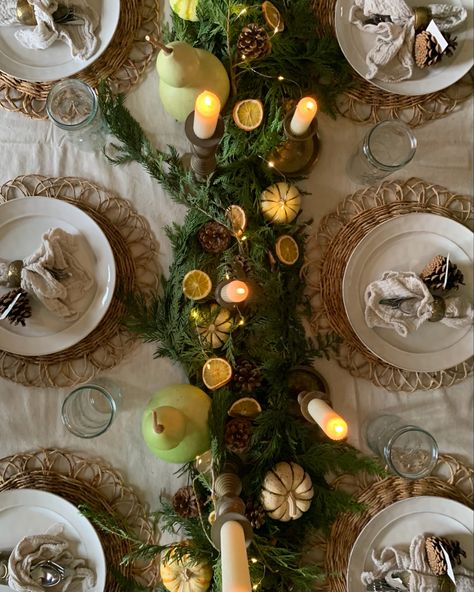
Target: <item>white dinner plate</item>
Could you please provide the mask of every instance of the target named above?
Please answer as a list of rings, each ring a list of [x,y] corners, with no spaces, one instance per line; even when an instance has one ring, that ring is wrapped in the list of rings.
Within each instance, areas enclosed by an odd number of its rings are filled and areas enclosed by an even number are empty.
[[[37,250],[41,243],[41,237],[48,229],[59,227],[70,233],[78,236],[78,249],[75,254],[78,260],[95,278],[95,285],[90,291],[82,315],[75,321],[66,321],[56,316],[34,298],[30,298],[32,313],[25,326],[11,324],[7,319],[0,321],[0,350],[27,356],[52,354],[72,346],[88,335],[98,324],[106,312],[112,299],[115,285],[115,264],[112,250],[104,234],[96,222],[83,211],[67,202],[59,199],[43,197],[22,197],[0,204],[0,259],[10,261],[27,257]],[[0,289],[1,295],[9,289],[3,286]]]
[[[69,549],[74,558],[84,558],[87,562],[87,566],[94,570],[96,575],[96,585],[89,592],[102,592],[105,586],[106,574],[106,563],[104,553],[98,536],[92,525],[79,511],[73,504],[58,496],[45,491],[25,489],[15,489],[0,492],[0,551],[13,549],[23,537],[44,533],[52,526],[56,524],[63,524],[63,533],[70,544]]]
[[[472,305],[473,273],[473,232],[454,220],[433,214],[412,213],[399,216],[377,226],[360,241],[349,258],[344,274],[342,290],[345,310],[354,331],[365,346],[384,361],[399,368],[414,371],[436,372],[463,362],[473,355],[473,325],[458,329],[449,327],[439,322],[427,322],[404,338],[392,329],[369,328],[365,320],[365,290],[372,281],[380,279],[385,271],[412,271],[419,274],[433,256],[450,254],[450,259],[463,272],[465,284],[457,291],[450,292],[449,296],[464,296]]]
[[[29,49],[20,44],[15,37],[15,30],[22,25],[4,26],[0,27],[0,71],[22,80],[37,82],[52,81],[71,76],[81,71],[98,59],[108,46],[114,34],[118,24],[120,13],[120,0],[89,0],[89,5],[101,16],[97,32],[99,39],[97,48],[94,54],[86,60],[78,60],[73,58],[69,48],[65,43],[57,41],[48,48],[43,50]]]
[[[444,57],[439,64],[422,69],[415,66],[412,78],[399,82],[385,82],[376,78],[367,81],[384,90],[396,94],[413,96],[436,92],[449,86],[461,78],[469,71],[473,64],[473,13],[472,0],[452,0],[452,4],[466,7],[467,13],[467,20],[456,30],[452,32],[453,36],[457,37],[458,45],[452,57]],[[375,41],[376,35],[361,30],[349,21],[349,12],[354,3],[353,0],[337,0],[335,11],[335,23],[336,35],[340,46],[347,60],[356,71],[365,79],[368,69],[366,62],[366,55],[373,46]],[[408,5],[415,7],[431,4],[433,0],[407,0]]]
[[[466,555],[461,564],[471,569],[474,557],[473,548],[473,529],[474,513],[470,508],[458,502],[446,498],[430,496],[419,496],[398,501],[384,509],[371,519],[363,529],[354,543],[349,559],[347,573],[347,592],[365,592],[365,588],[360,579],[362,571],[372,571],[374,567],[371,556],[373,550],[379,555],[381,550],[386,546],[404,547],[408,550],[411,540],[419,534],[432,534],[458,540]]]

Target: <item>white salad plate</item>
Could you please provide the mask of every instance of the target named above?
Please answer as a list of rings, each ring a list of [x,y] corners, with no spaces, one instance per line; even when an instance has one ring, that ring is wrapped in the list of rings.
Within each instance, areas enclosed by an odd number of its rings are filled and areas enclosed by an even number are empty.
[[[372,571],[374,567],[372,560],[372,552],[379,556],[382,549],[389,546],[408,549],[413,538],[421,534],[442,536],[459,541],[462,549],[466,552],[466,557],[461,562],[468,568],[472,567],[474,557],[473,546],[474,513],[472,509],[458,502],[446,498],[431,496],[421,496],[404,499],[394,503],[381,511],[370,520],[358,536],[352,548],[349,559],[347,573],[347,592],[366,592],[366,587],[361,581],[361,572],[366,571]]]
[[[42,235],[51,228],[61,228],[67,232],[78,236],[78,247],[75,254],[80,264],[95,278],[95,286],[91,289],[84,302],[82,315],[75,321],[67,321],[54,315],[34,297],[30,298],[32,313],[24,326],[11,324],[7,319],[0,321],[0,350],[27,356],[46,355],[67,349],[88,335],[99,323],[110,305],[114,291],[116,276],[114,256],[108,240],[96,222],[83,211],[67,202],[59,199],[44,197],[22,197],[0,204],[0,260],[9,261],[23,259],[36,251],[40,247]],[[0,295],[5,293],[9,289],[2,285]]]
[[[66,500],[54,494],[45,491],[25,489],[14,489],[0,492],[0,551],[12,550],[23,537],[46,533],[51,526],[62,525],[64,536],[70,544],[69,549],[74,558],[86,560],[86,565],[96,573],[96,584],[89,592],[102,592],[105,586],[106,576],[106,562],[102,546],[95,530],[87,518],[83,516],[75,506]]]
[[[99,58],[107,48],[113,37],[119,21],[120,11],[120,0],[89,0],[89,6],[99,14],[100,20],[96,33],[99,38],[95,53],[86,60],[79,60],[72,57],[69,46],[58,40],[45,50],[29,49],[20,44],[15,37],[15,32],[22,24],[0,27],[0,71],[22,80],[37,82],[43,82],[56,80],[74,75],[87,67]]]
[[[470,69],[474,63],[473,54],[473,7],[472,0],[452,0],[453,5],[465,6],[467,13],[467,20],[451,33],[457,38],[458,45],[452,57],[445,57],[439,64],[423,69],[414,67],[413,76],[409,79],[398,82],[385,82],[376,78],[367,81],[382,89],[395,94],[412,96],[432,93],[443,89],[453,84],[465,75]],[[337,39],[342,51],[350,64],[365,80],[368,72],[368,67],[366,63],[366,56],[370,49],[374,46],[376,35],[361,30],[349,21],[349,12],[354,3],[353,0],[337,0],[335,11],[335,26]],[[428,0],[407,0],[407,4],[413,7],[423,6],[432,3]]]
[[[450,292],[449,296],[464,296],[472,305],[473,282],[473,234],[471,230],[452,219],[428,213],[411,213],[396,217],[377,226],[360,241],[349,258],[344,274],[342,287],[344,304],[347,316],[354,331],[365,346],[383,361],[402,369],[413,371],[437,372],[463,362],[473,355],[474,346],[472,325],[462,328],[451,328],[439,322],[426,322],[403,338],[395,330],[379,328],[369,328],[365,319],[365,303],[364,296],[367,286],[373,281],[380,279],[385,271],[412,271],[418,274],[435,255],[450,255],[451,262],[456,264],[464,276],[465,285],[455,292]]]

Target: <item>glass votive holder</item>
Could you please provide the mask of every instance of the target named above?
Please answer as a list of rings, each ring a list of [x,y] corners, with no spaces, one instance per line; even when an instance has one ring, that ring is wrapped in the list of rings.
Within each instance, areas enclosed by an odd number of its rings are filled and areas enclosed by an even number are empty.
[[[396,120],[387,120],[377,124],[370,130],[357,150],[348,163],[347,172],[350,178],[357,183],[366,184],[372,184],[403,168],[412,160],[416,152],[417,140],[410,128],[403,122]]]
[[[76,144],[81,150],[88,151],[102,150],[106,142],[106,126],[99,109],[97,96],[94,89],[79,79],[66,79],[55,84],[51,89],[47,97],[46,108],[49,119],[59,128],[64,131],[67,139]]]
[[[396,475],[408,479],[418,479],[428,476],[434,468],[438,459],[438,446],[432,435],[422,428],[407,423],[399,417],[394,415],[382,415],[369,422],[366,429],[366,441],[371,450],[385,461],[390,471]]]
[[[62,404],[61,415],[64,426],[73,434],[82,438],[94,438],[104,433],[111,425],[117,412],[121,398],[121,392],[115,384],[105,379],[97,379],[96,381],[77,387],[66,396]]]

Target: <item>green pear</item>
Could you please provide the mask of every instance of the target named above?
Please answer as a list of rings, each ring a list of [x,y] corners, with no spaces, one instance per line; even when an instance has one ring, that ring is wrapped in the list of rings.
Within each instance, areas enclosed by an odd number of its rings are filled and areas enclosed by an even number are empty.
[[[168,50],[164,49],[158,54],[156,66],[159,77],[159,90],[161,100],[166,111],[179,121],[184,121],[194,108],[196,97],[206,89],[214,93],[220,98],[222,108],[229,97],[230,85],[228,75],[222,63],[212,54],[205,50],[195,48],[184,42],[175,41],[165,45]]]
[[[211,401],[210,397],[202,390],[189,384],[179,384],[169,386],[157,392],[151,399],[145,409],[142,420],[142,433],[148,447],[154,455],[169,463],[182,463],[191,461],[199,455],[208,450],[210,446],[210,437],[208,425],[208,417]]]

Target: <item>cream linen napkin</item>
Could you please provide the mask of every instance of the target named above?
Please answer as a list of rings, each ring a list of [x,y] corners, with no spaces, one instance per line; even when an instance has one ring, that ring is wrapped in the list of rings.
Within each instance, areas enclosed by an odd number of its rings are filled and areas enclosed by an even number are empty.
[[[23,267],[21,271],[21,288],[37,297],[44,306],[54,314],[70,321],[76,320],[83,311],[90,290],[95,285],[95,281],[84,267],[80,263],[76,255],[79,248],[77,237],[64,231],[61,227],[48,230],[43,236],[41,244],[37,251],[23,260]],[[0,262],[0,284],[6,277],[8,266],[5,262]]]
[[[69,543],[63,534],[61,525],[53,525],[46,534],[25,537],[17,545],[10,556],[8,564],[9,577],[8,584],[12,589],[21,592],[44,592],[44,588],[30,578],[30,572],[33,566],[42,560],[52,560],[74,571],[69,575],[57,585],[53,589],[58,592],[66,592],[73,582],[78,584],[74,588],[87,592],[95,586],[96,577],[94,571],[85,566],[85,559],[75,559],[69,550]]]
[[[360,29],[376,35],[374,47],[367,53],[366,60],[368,68],[367,79],[377,78],[382,81],[397,82],[410,78],[413,73],[414,62],[413,51],[415,32],[415,20],[414,11],[402,0],[354,0],[354,4],[351,8],[349,14],[349,20]],[[462,23],[467,17],[467,11],[462,7],[446,4],[429,4],[429,8],[433,19],[441,31],[450,31]],[[366,24],[367,18],[373,15],[379,15],[390,16],[392,22],[381,22],[377,24]]]
[[[79,60],[87,60],[95,53],[98,43],[98,38],[96,33],[99,23],[99,18],[95,11],[89,6],[87,0],[60,0],[60,4],[72,7],[77,20],[82,19],[82,24],[55,23],[51,15],[58,9],[58,2],[54,0],[27,0],[33,6],[38,26],[32,27],[24,26],[14,33],[16,38],[25,48],[42,50],[49,47],[57,40],[64,42],[69,46],[72,57]],[[16,0],[0,0],[0,25],[8,25],[19,24],[16,18]]]
[[[406,337],[408,333],[417,329],[432,316],[434,299],[424,282],[413,272],[405,272],[385,271],[381,280],[377,280],[368,285],[365,292],[365,321],[370,328],[379,327],[393,329],[401,336]],[[472,324],[474,314],[471,304],[461,297],[451,297],[445,299],[445,315],[439,322],[454,328],[460,328]],[[379,302],[389,299],[406,299],[400,309]]]
[[[390,585],[394,586],[396,572],[407,572],[402,579],[408,581],[406,586],[396,586],[400,589],[412,592],[440,592],[440,579],[432,573],[426,558],[425,547],[425,535],[421,534],[415,537],[411,542],[409,550],[393,547],[385,547],[378,556],[373,549],[371,558],[374,565],[374,570],[361,573],[361,580],[363,584],[367,585],[378,579],[384,578]],[[455,566],[454,571],[456,583],[456,592],[472,592],[474,588],[474,572],[462,566]]]

